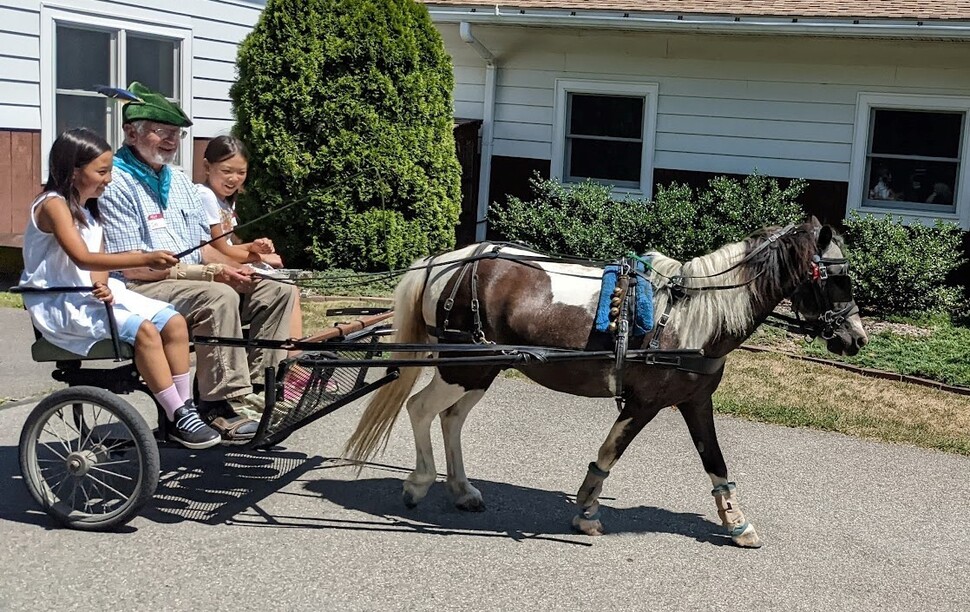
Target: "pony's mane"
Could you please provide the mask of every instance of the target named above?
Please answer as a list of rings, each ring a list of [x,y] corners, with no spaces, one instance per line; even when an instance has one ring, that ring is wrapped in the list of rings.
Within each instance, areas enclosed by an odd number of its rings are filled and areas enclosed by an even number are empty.
[[[671,277],[682,275],[688,288],[742,285],[738,288],[689,292],[690,299],[677,301],[672,308],[668,329],[677,334],[680,348],[702,348],[710,342],[725,336],[744,337],[755,325],[757,316],[766,308],[773,307],[795,284],[797,279],[807,278],[815,246],[814,233],[802,227],[778,239],[778,246],[766,248],[749,260],[726,272],[722,273],[740,262],[779,228],[772,227],[759,230],[741,242],[726,245],[707,255],[694,258],[684,263],[657,252],[651,252],[653,270],[649,277],[655,289],[654,312],[663,314],[671,297]],[[834,237],[840,244],[842,238]]]

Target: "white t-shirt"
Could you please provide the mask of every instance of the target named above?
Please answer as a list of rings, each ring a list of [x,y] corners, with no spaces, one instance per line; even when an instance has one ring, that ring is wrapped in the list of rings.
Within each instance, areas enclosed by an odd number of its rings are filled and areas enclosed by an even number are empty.
[[[210,227],[217,224],[221,226],[221,233],[229,232],[233,230],[238,224],[234,205],[227,202],[221,199],[205,184],[196,184],[198,194],[202,202],[207,222]],[[227,239],[230,244],[232,243],[230,235]]]

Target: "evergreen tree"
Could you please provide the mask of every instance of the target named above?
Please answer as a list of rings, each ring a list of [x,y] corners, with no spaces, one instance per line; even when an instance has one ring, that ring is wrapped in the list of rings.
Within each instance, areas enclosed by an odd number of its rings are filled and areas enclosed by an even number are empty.
[[[425,7],[412,0],[269,0],[256,26],[241,45],[238,56],[238,79],[231,89],[237,134],[251,150],[250,176],[239,208],[246,219],[297,199],[301,202],[253,230],[273,238],[292,265],[370,270],[407,266],[414,258],[453,246],[460,204],[460,172],[452,132],[453,75],[450,59]]]

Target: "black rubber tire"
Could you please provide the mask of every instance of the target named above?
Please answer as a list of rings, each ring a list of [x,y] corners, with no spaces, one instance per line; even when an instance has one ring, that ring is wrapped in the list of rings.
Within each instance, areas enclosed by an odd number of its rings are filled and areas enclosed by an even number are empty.
[[[157,443],[150,428],[141,415],[127,401],[105,389],[87,386],[76,386],[54,392],[39,403],[28,416],[22,431],[19,444],[19,457],[21,472],[30,494],[45,511],[59,522],[70,528],[88,531],[106,531],[125,524],[138,514],[141,509],[154,495],[160,477],[160,461]],[[78,413],[78,407],[86,404],[112,414],[117,422],[127,430],[135,456],[124,461],[137,466],[137,473],[131,477],[132,494],[118,507],[102,513],[80,512],[58,497],[42,474],[41,460],[38,454],[38,439],[50,420],[61,409]],[[78,439],[79,451],[83,441],[79,434]],[[129,448],[126,444],[124,449],[116,452],[127,452]],[[105,451],[110,459],[110,449]]]

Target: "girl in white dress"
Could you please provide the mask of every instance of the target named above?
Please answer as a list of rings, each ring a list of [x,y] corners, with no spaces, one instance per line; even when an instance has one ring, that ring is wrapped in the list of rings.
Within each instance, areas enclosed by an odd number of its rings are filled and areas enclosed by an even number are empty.
[[[119,279],[109,279],[107,272],[126,268],[148,267],[167,270],[179,261],[169,251],[111,254],[103,253],[102,229],[99,224],[96,199],[110,182],[113,156],[110,146],[97,134],[82,127],[62,133],[55,141],[50,152],[48,180],[43,191],[32,204],[24,239],[24,270],[20,282],[22,288],[77,287],[94,289],[74,292],[25,292],[23,298],[34,325],[48,342],[76,354],[86,355],[97,341],[112,337],[105,302],[113,304],[118,337],[134,346],[134,364],[167,416],[170,436],[189,448],[207,448],[220,443],[220,434],[200,420],[191,397],[191,382],[189,376],[189,339],[186,321],[169,304],[129,291]]]

